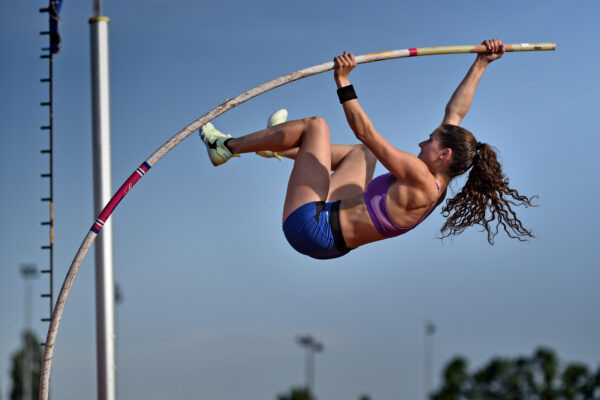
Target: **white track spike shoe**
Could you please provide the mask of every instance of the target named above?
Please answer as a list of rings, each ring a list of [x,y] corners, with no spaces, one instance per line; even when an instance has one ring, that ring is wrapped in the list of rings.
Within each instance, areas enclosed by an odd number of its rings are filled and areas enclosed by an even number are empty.
[[[269,117],[267,127],[269,128],[276,125],[283,123],[287,120],[288,113],[286,109],[280,109],[275,112]],[[259,155],[266,158],[276,158],[280,161],[282,161],[281,156],[275,152],[268,150],[256,152]]]
[[[199,133],[200,137],[206,146],[211,163],[215,166],[222,165],[232,157],[240,157],[240,155],[232,153],[225,145],[224,142],[232,136],[230,135],[226,135],[220,132],[214,127],[212,123],[207,123],[200,128]]]
[[[278,125],[286,121],[288,116],[288,111],[285,109],[280,109],[275,112],[269,117],[267,127],[269,128],[273,126]]]

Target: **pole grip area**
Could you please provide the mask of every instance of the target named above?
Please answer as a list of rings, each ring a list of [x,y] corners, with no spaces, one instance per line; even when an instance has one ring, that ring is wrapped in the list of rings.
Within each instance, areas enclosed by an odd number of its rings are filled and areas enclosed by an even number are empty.
[[[468,45],[450,46],[426,47],[410,49],[410,56],[439,55],[444,54],[480,53],[485,53],[488,51],[485,45],[482,44],[478,45]],[[504,44],[505,52],[530,51],[548,51],[556,49],[556,43],[516,43],[514,44]]]

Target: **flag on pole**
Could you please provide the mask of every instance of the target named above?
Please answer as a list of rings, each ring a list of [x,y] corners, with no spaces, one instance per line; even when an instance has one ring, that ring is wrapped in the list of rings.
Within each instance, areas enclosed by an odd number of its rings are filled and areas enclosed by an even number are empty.
[[[50,48],[51,54],[55,54],[59,52],[61,47],[61,37],[59,31],[59,25],[60,17],[59,15],[63,0],[50,0],[49,4],[50,28]]]

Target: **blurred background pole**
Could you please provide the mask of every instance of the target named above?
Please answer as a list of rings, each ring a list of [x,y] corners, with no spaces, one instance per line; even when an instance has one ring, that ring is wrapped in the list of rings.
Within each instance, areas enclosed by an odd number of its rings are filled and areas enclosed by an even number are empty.
[[[314,352],[322,352],[324,348],[323,344],[318,342],[310,335],[305,335],[297,338],[298,344],[305,348],[306,352],[305,361],[305,382],[306,388],[310,395],[316,398],[315,391],[315,379],[314,356]]]
[[[94,16],[90,20],[91,70],[93,144],[94,204],[94,216],[98,215],[112,197],[110,142],[110,112],[109,69],[108,18],[101,15],[101,0],[94,0]],[[96,327],[98,400],[116,400],[115,358],[114,299],[112,217],[104,225],[96,241],[95,248]]]
[[[424,398],[428,399],[430,394],[432,390],[433,374],[433,335],[435,334],[436,328],[434,324],[429,320],[425,325],[424,355]]]
[[[24,325],[25,323],[24,336],[25,340],[24,344],[25,354],[23,368],[23,390],[24,388],[23,398],[27,400],[32,400],[32,358],[30,346],[27,340],[29,332],[31,332],[32,328],[33,311],[32,310],[32,282],[31,280],[37,276],[37,267],[32,264],[25,264],[21,266],[21,273],[25,281],[24,302]]]

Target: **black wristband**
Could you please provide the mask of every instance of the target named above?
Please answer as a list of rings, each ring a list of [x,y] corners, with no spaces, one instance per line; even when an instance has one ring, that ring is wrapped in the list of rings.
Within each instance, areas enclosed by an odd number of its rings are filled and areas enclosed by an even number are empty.
[[[343,87],[337,89],[337,92],[340,103],[342,104],[347,101],[358,98],[352,84],[347,86]]]

